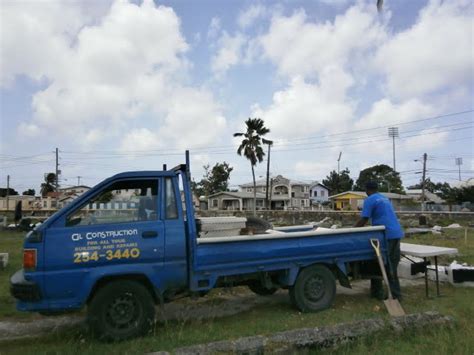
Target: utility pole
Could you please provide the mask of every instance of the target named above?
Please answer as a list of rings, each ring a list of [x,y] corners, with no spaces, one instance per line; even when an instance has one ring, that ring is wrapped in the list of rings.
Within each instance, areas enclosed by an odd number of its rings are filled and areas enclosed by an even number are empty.
[[[388,136],[392,138],[393,144],[393,170],[396,171],[396,166],[395,149],[395,138],[398,138],[399,136],[399,132],[398,127],[389,127],[388,130]]]
[[[6,200],[6,210],[9,211],[9,193],[10,179],[10,175],[7,175],[7,183]]]
[[[60,174],[59,165],[59,150],[57,147],[55,150],[55,157],[56,161],[55,168],[55,190],[56,194],[55,198],[56,202],[56,208],[58,208],[58,202],[59,198],[58,194],[59,190],[59,172]]]
[[[55,191],[58,192],[59,184],[59,176],[58,178],[59,172],[59,151],[57,147],[55,150]]]
[[[271,210],[272,194],[270,194],[269,197],[269,207],[270,207],[269,209]],[[273,179],[274,178],[270,179],[270,191],[272,191],[273,187]]]
[[[268,144],[268,154],[267,163],[266,182],[266,197],[265,202],[267,209],[272,209],[270,208],[269,207],[269,177],[270,165],[270,161],[271,147],[274,141],[263,139],[263,143],[266,144]]]
[[[461,181],[461,166],[463,163],[463,161],[461,157],[457,158],[455,158],[455,164],[458,166],[459,170],[459,181]]]
[[[426,169],[427,153],[424,153],[423,156],[423,163],[422,182],[422,187],[421,206],[421,210],[424,211],[425,207],[425,185],[426,173]]]

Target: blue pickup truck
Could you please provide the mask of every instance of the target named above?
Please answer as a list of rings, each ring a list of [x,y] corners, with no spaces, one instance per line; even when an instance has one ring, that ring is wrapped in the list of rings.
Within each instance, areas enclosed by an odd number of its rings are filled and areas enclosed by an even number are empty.
[[[116,340],[147,334],[154,327],[155,307],[183,296],[202,296],[213,288],[246,285],[257,294],[270,295],[279,288],[288,289],[290,298],[295,307],[304,312],[318,311],[330,307],[335,298],[336,278],[343,286],[350,287],[349,276],[364,276],[365,265],[373,263],[375,255],[369,242],[370,238],[378,238],[386,261],[386,240],[383,227],[352,228],[325,230],[309,227],[273,229],[252,234],[252,228],[243,228],[246,234],[206,237],[200,232],[201,224],[194,211],[189,172],[189,153],[185,163],[171,170],[130,172],[118,174],[102,182],[53,215],[42,224],[27,234],[24,244],[23,267],[10,278],[11,293],[17,300],[17,310],[54,314],[87,308],[87,319],[91,329],[101,339]]]

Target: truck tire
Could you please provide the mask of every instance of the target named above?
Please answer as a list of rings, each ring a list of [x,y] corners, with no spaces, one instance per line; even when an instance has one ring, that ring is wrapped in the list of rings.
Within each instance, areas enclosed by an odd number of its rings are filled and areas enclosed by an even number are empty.
[[[335,298],[336,288],[335,278],[332,272],[324,265],[313,265],[302,270],[299,274],[294,285],[289,290],[290,299],[294,306],[298,308],[302,312],[315,312],[329,308],[333,303]]]
[[[249,284],[248,285],[249,289],[253,292],[258,295],[265,296],[269,296],[274,294],[278,289],[274,287],[270,288],[267,288],[263,286],[260,282],[253,282]]]
[[[148,334],[152,329],[155,319],[155,310],[154,301],[152,296],[145,286],[138,282],[129,280],[121,280],[109,283],[99,289],[92,299],[88,306],[87,315],[87,320],[90,328],[95,336],[101,340],[106,341],[115,341],[127,339]]]
[[[251,217],[247,217],[246,226],[247,229],[251,229],[253,230],[255,234],[259,234],[263,233],[267,230],[273,228],[272,224],[265,220],[257,217],[249,216]]]

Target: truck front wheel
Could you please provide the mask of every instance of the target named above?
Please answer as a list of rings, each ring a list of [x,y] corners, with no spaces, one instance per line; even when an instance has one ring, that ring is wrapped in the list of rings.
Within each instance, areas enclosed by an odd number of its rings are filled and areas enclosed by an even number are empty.
[[[335,278],[332,272],[325,265],[313,265],[302,270],[299,274],[294,285],[289,290],[290,298],[293,304],[302,312],[314,312],[329,308],[335,300],[336,287]]]
[[[140,283],[128,280],[112,281],[99,289],[92,299],[88,307],[87,316],[88,323],[92,331],[99,339],[107,341],[115,341],[127,339],[147,334],[151,331],[154,324],[155,316],[155,310],[153,298],[147,288]]]

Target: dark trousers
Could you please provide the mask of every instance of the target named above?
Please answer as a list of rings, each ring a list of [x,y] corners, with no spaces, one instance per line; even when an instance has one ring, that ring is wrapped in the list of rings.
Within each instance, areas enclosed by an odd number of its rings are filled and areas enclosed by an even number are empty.
[[[401,291],[397,271],[398,266],[400,259],[400,239],[388,239],[388,245],[389,267],[386,267],[388,279],[389,281],[390,289],[394,298],[401,299]],[[384,298],[383,283],[382,285],[383,280],[379,278],[375,279],[371,279],[371,295],[378,298]]]

